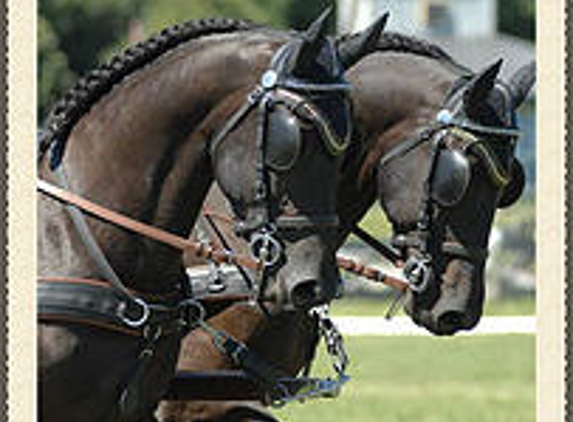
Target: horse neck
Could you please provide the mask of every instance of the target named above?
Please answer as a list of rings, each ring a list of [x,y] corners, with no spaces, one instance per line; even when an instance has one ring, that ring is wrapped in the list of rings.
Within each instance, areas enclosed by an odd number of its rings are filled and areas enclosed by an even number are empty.
[[[457,75],[436,60],[413,54],[404,54],[388,52],[383,53],[377,52],[366,57],[348,71],[347,78],[353,86],[352,95],[354,126],[353,145],[343,171],[339,187],[339,214],[341,226],[338,244],[342,244],[352,229],[362,218],[378,197],[376,176],[378,162],[390,149],[410,138],[423,129],[434,119],[441,106],[447,92]]]
[[[271,49],[265,36],[241,33],[214,36],[183,45],[133,74],[92,107],[89,113],[81,119],[70,134],[62,167],[67,175],[70,190],[95,202],[148,223],[185,236],[191,229],[212,179],[209,156],[206,152],[207,139],[200,127],[217,104],[239,89],[256,84],[256,77],[265,68]],[[157,290],[158,283],[171,285],[183,275],[180,253],[150,240],[129,234],[106,223],[89,221],[92,232],[115,270],[128,286],[145,290]],[[64,208],[42,197],[40,204],[39,232],[40,236],[40,274],[45,275],[59,275],[97,277],[99,270],[87,254]],[[40,172],[44,178],[57,182],[44,163]]]

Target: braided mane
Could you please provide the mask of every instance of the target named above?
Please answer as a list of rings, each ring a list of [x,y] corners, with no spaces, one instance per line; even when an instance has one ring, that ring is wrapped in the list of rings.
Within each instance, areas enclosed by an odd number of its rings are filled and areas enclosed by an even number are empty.
[[[216,34],[227,33],[261,27],[261,25],[245,20],[222,18],[210,18],[190,21],[167,28],[145,41],[135,44],[124,51],[114,56],[105,64],[91,71],[80,79],[76,83],[55,105],[48,115],[39,139],[39,150],[40,158],[54,142],[63,143],[77,122],[90,110],[92,106],[128,75],[150,63],[165,53],[187,41],[201,37]]]
[[[145,41],[138,43],[113,57],[107,62],[79,79],[76,83],[55,105],[49,113],[39,137],[39,159],[56,142],[63,144],[76,123],[88,112],[94,104],[112,90],[112,88],[133,72],[149,64],[164,54],[185,42],[205,36],[259,28],[263,26],[247,20],[223,18],[206,18],[208,19],[193,20],[167,28]],[[410,53],[434,59],[463,75],[471,75],[472,71],[457,62],[440,47],[427,41],[398,33],[384,32],[378,40],[376,51],[389,51]],[[360,34],[346,34],[336,38],[336,43],[343,43]]]
[[[437,45],[422,39],[395,32],[383,32],[378,40],[375,51],[380,52],[390,51],[404,53],[409,53],[433,59],[448,67],[453,71],[463,76],[468,76],[474,74],[471,70],[459,63],[443,49]],[[360,35],[360,33],[354,34],[344,34],[336,38],[336,43],[344,43]]]

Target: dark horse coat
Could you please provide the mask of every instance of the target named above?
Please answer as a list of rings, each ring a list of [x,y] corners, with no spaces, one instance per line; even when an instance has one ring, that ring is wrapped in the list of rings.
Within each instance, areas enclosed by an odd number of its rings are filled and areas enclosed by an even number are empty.
[[[347,77],[354,87],[351,94],[354,126],[353,139],[343,165],[338,190],[338,211],[341,223],[336,243],[339,247],[378,197],[397,235],[416,229],[429,162],[429,142],[383,169],[379,168],[380,161],[394,148],[409,141],[436,124],[436,117],[454,87],[459,90],[459,97],[474,119],[487,126],[513,126],[512,117],[533,85],[534,71],[532,66],[523,67],[510,81],[493,83],[498,67],[492,66],[477,74],[458,64],[440,48],[426,42],[398,34],[381,34],[373,51],[356,54],[347,71]],[[484,259],[473,262],[467,258],[456,256],[445,256],[440,247],[434,250],[438,282],[431,292],[408,297],[407,308],[417,322],[436,334],[450,334],[473,327],[481,316],[484,293]],[[307,315],[299,313],[275,317],[269,321],[253,310],[234,304],[212,317],[213,324],[246,342],[259,354],[286,373],[293,375],[308,363],[317,340],[315,323]],[[485,249],[494,213],[499,204],[508,205],[518,197],[523,181],[518,166],[512,182],[502,189],[491,182],[481,162],[473,162],[472,181],[460,203],[448,210],[442,210],[440,224],[448,226],[447,230],[436,228],[438,246],[453,240]],[[230,420],[267,420],[268,415],[257,414],[251,403],[229,401],[225,402],[162,402],[158,413],[163,421]],[[213,348],[210,341],[199,329],[185,338],[178,365],[179,369],[194,371],[230,368],[230,363]],[[225,203],[214,189],[206,202],[209,209],[225,213]],[[224,223],[219,225],[234,250],[242,250],[245,246]],[[500,92],[508,87],[511,94],[511,102],[500,101]],[[340,49],[353,40],[352,36],[339,39]],[[216,242],[217,236],[211,232],[211,239]],[[474,207],[477,200],[481,207]]]

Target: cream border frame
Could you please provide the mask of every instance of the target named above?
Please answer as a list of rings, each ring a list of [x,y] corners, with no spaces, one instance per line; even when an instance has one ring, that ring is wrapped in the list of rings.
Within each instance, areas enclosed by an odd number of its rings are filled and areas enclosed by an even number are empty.
[[[35,180],[36,114],[35,108],[36,86],[36,17],[37,3],[33,0],[8,0],[8,141],[8,225],[7,229],[8,251],[8,377],[9,421],[33,421],[36,417],[35,295],[36,239],[33,234],[36,222],[36,203]],[[540,283],[537,306],[538,312],[537,360],[537,422],[562,422],[565,417],[565,345],[564,341],[565,241],[565,155],[565,2],[561,0],[537,0],[538,23],[537,34],[538,68],[537,87],[538,112],[537,117],[539,138],[537,160],[539,194],[537,203],[538,279]]]

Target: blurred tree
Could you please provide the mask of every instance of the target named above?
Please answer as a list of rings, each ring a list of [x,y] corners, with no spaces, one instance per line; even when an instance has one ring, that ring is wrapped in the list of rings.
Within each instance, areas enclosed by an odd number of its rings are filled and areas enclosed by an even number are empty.
[[[496,216],[496,227],[500,231],[501,237],[498,249],[493,255],[494,265],[505,268],[517,268],[531,272],[535,271],[535,193],[532,191],[527,193],[513,206],[505,210],[500,210]]]
[[[331,0],[275,0],[271,2],[264,0],[212,0],[208,1],[196,0],[173,0],[168,3],[156,1],[148,1],[143,9],[142,17],[148,34],[155,32],[167,26],[186,20],[217,16],[223,16],[250,20],[279,28],[284,28],[303,29],[324,10],[330,6],[334,7],[336,3]],[[335,23],[333,18],[331,24],[331,30],[335,29]],[[335,17],[335,9],[331,15]]]
[[[39,7],[40,15],[50,22],[59,40],[60,47],[68,58],[69,68],[77,74],[83,74],[98,64],[104,51],[126,36],[126,29],[130,20],[139,14],[139,9],[146,0],[40,0]]]
[[[49,105],[55,101],[63,90],[70,85],[75,77],[73,72],[69,69],[67,56],[60,48],[58,38],[49,21],[41,15],[38,20],[38,108],[39,110],[38,115],[41,122]]]
[[[208,1],[198,0],[173,0],[168,3],[156,1],[148,1],[142,11],[142,18],[148,35],[168,26],[188,20],[217,16],[251,20],[277,27],[285,27],[285,21],[282,16],[282,4],[286,0],[280,0],[271,2],[260,0],[212,0]]]
[[[331,18],[329,26],[330,32],[333,33],[335,28],[336,2],[332,0],[315,0],[311,1],[307,0],[286,0],[283,8],[285,15],[287,26],[296,29],[302,29],[306,27],[326,9],[332,6]]]
[[[120,42],[125,42],[130,20],[139,15],[139,10],[146,0],[40,0],[39,5],[38,38],[39,61],[38,72],[38,86],[39,120],[41,121],[51,105],[71,84],[74,79],[98,65],[106,54]]]
[[[500,0],[498,3],[498,21],[499,30],[506,33],[531,40],[535,40],[535,0]]]

